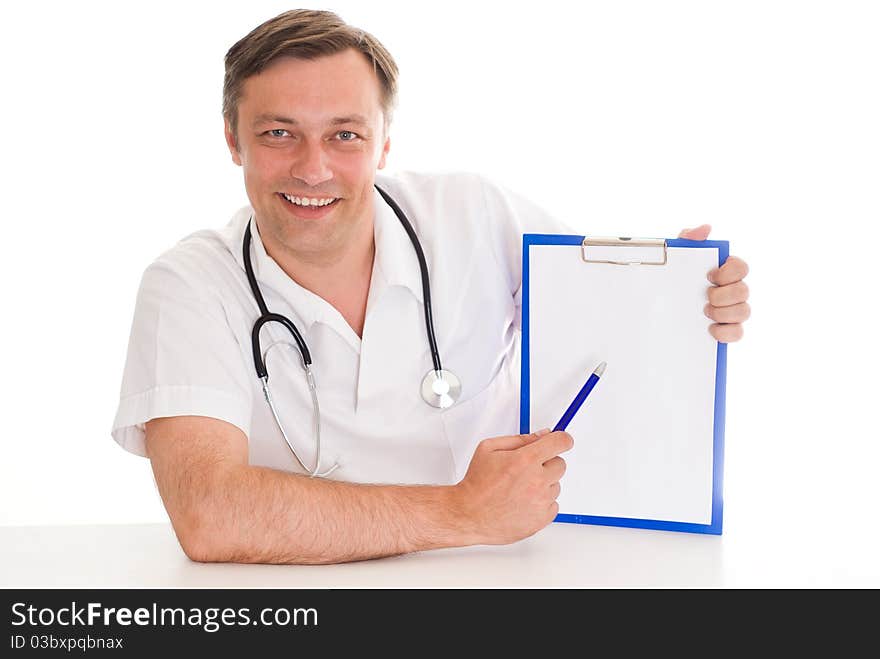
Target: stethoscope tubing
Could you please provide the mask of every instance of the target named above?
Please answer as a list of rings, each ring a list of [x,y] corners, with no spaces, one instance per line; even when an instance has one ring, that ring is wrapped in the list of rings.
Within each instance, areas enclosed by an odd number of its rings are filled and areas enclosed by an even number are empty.
[[[418,258],[424,302],[423,306],[424,310],[426,330],[434,368],[437,373],[442,372],[442,367],[434,330],[428,270],[424,253],[415,231],[404,212],[396,202],[383,190],[376,184],[375,188],[395,213],[408,235]]]
[[[306,342],[293,322],[286,316],[269,311],[259,287],[254,271],[250,253],[252,240],[251,223],[249,219],[244,235],[242,250],[243,262],[249,284],[261,314],[253,326],[251,336],[253,358],[257,374],[262,383],[263,393],[285,441],[300,466],[313,477],[325,477],[339,467],[338,463],[325,472],[320,473],[321,438],[320,433],[320,415],[315,382],[311,367],[312,359]],[[315,415],[316,456],[314,469],[309,469],[297,453],[281,422],[270,393],[265,356],[275,344],[270,345],[265,354],[261,350],[260,331],[269,322],[277,322],[283,325],[293,337],[299,350],[307,377]],[[426,329],[434,370],[426,375],[422,383],[422,395],[426,402],[436,407],[445,407],[454,403],[460,391],[460,383],[454,374],[443,371],[434,331],[428,268],[423,250],[413,227],[399,205],[376,184],[376,189],[395,213],[413,244],[419,264],[423,297],[423,304]],[[437,391],[432,388],[442,384],[442,389]]]
[[[294,324],[286,316],[269,312],[255,276],[250,255],[252,236],[249,222],[244,234],[243,247],[243,261],[248,281],[261,313],[252,330],[252,352],[258,377],[262,379],[269,377],[262,354],[259,334],[263,326],[269,322],[277,322],[285,326],[293,337],[299,349],[304,366],[309,367],[313,362],[306,342]],[[383,189],[375,185],[378,192],[395,213],[410,239],[416,253],[419,264],[424,303],[423,306],[425,319],[426,331],[434,369],[438,374],[443,370],[434,329],[428,269],[424,253],[415,231],[403,210]]]

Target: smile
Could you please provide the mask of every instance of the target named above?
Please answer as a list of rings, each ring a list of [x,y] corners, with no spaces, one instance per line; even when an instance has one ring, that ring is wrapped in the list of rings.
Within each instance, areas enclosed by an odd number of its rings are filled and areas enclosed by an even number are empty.
[[[283,193],[279,193],[289,202],[298,206],[312,206],[317,207],[326,206],[331,204],[338,200],[338,198],[319,198],[299,197],[290,195]]]

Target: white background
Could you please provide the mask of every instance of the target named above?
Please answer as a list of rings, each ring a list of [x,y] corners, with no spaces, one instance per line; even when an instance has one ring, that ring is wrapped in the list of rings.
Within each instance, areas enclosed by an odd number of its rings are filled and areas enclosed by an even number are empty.
[[[729,349],[725,481],[725,534],[797,532],[813,524],[812,556],[827,556],[845,571],[848,556],[878,551],[878,429],[877,273],[880,245],[880,10],[871,2],[483,2],[399,3],[374,0],[323,5],[383,40],[401,67],[401,99],[392,129],[391,169],[463,169],[485,173],[543,205],[583,233],[666,237],[705,222],[750,264],[753,313],[744,340]],[[108,435],[116,406],[136,291],[142,271],[159,253],[193,230],[223,225],[246,200],[240,169],[232,165],[223,140],[220,108],[224,53],[255,25],[291,7],[281,2],[67,3],[4,3],[0,12],[3,250],[0,260],[3,296],[2,343],[3,454],[0,463],[0,525],[165,522],[147,460],[123,452]]]

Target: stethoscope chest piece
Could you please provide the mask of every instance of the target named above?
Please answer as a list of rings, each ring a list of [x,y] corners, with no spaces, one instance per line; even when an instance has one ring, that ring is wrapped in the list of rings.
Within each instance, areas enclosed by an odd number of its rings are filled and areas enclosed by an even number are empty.
[[[430,370],[425,376],[421,385],[421,393],[424,400],[430,405],[437,408],[445,409],[453,405],[459,398],[461,391],[461,382],[455,374],[446,370]]]

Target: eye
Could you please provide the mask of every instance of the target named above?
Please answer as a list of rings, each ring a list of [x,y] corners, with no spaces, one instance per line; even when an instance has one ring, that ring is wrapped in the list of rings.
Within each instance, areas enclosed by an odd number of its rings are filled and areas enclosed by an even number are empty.
[[[288,132],[284,129],[272,129],[266,132],[268,134],[273,137],[284,137],[283,133],[287,133]]]
[[[342,141],[347,142],[352,141],[359,137],[356,133],[351,131],[345,130],[341,131],[337,134]]]

